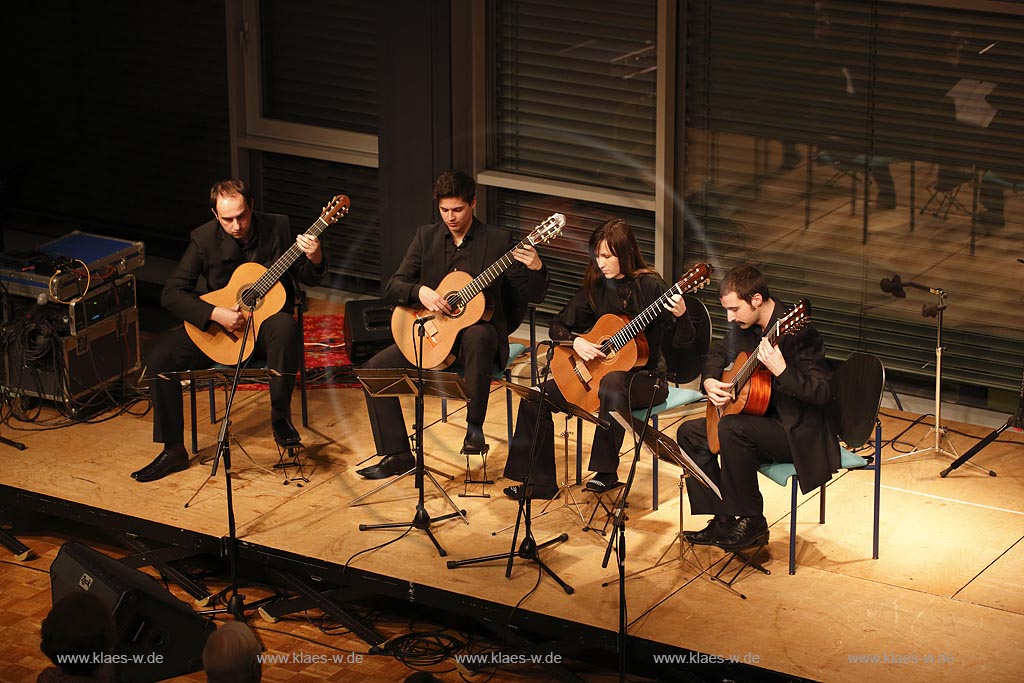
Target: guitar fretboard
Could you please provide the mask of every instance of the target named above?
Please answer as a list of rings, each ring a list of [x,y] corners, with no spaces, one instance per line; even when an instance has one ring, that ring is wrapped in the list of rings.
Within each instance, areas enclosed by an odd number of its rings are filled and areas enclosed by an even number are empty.
[[[510,250],[461,289],[447,298],[448,303],[455,309],[461,308],[468,302],[493,283],[515,260],[513,251],[529,246],[535,246],[547,240],[542,238],[535,238],[536,235],[545,235],[549,238],[557,234],[566,219],[560,214],[554,214],[541,224],[527,237]],[[557,230],[551,230],[557,226]]]
[[[297,243],[293,243],[282,255],[252,286],[246,294],[246,304],[253,307],[258,300],[264,297],[283,275],[296,261],[303,253]],[[317,237],[330,225],[320,217],[305,231],[306,235]],[[251,297],[251,301],[247,300]]]
[[[749,356],[744,364],[734,376],[733,385],[736,392],[740,390],[754,374],[760,364],[756,348],[753,353]],[[778,332],[779,320],[776,325],[772,326],[764,336],[774,346],[778,337]]]
[[[642,331],[660,314],[665,304],[669,302],[671,296],[684,294],[679,282],[670,287],[643,311],[601,345],[601,351],[607,355],[612,352],[617,352]]]

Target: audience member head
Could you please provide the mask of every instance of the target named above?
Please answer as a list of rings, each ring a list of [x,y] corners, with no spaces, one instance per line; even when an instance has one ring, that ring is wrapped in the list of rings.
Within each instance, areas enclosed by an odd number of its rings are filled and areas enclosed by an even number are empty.
[[[208,683],[257,683],[261,680],[262,670],[258,656],[262,651],[262,647],[254,634],[245,623],[237,621],[231,621],[222,625],[208,637],[202,656],[203,666]]]
[[[101,666],[101,660],[92,658],[98,654],[110,654],[116,641],[116,628],[110,612],[101,600],[89,592],[75,591],[58,600],[41,624],[41,650],[63,673],[74,676],[90,676],[95,674]],[[69,661],[74,655],[80,655],[80,661]]]

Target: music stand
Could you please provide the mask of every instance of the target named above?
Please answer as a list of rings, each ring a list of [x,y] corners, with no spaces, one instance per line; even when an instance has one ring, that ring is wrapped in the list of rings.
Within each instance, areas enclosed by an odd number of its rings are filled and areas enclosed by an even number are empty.
[[[523,399],[535,404],[540,411],[545,405],[551,413],[557,412],[565,414],[566,426],[562,434],[563,440],[564,468],[564,480],[559,485],[556,495],[564,493],[565,497],[562,504],[554,508],[548,509],[555,498],[547,501],[535,518],[563,509],[569,508],[570,504],[574,507],[585,527],[587,523],[580,508],[580,504],[572,494],[569,479],[568,421],[574,417],[600,427],[602,422],[591,413],[566,401],[558,403],[554,402],[546,395],[542,396],[542,392],[537,388],[498,379],[498,383],[515,393]],[[512,527],[511,525],[492,533],[500,533]]]
[[[464,381],[457,374],[437,371],[427,371],[420,368],[400,368],[396,369],[361,369],[357,377],[366,391],[373,397],[396,397],[406,395],[414,395],[416,408],[415,429],[416,453],[416,466],[392,480],[353,500],[350,506],[400,480],[411,473],[415,473],[415,484],[418,491],[418,500],[413,520],[405,523],[359,524],[359,531],[411,527],[424,531],[442,557],[447,555],[430,530],[432,520],[424,505],[424,476],[428,477],[435,487],[455,511],[436,518],[432,521],[442,521],[458,516],[467,524],[466,512],[456,505],[425,466],[423,445],[424,397],[428,395],[449,399],[467,400]]]
[[[516,557],[536,563],[541,570],[555,580],[566,594],[574,594],[574,588],[558,576],[544,561],[540,556],[540,551],[555,544],[567,541],[569,537],[566,533],[538,544],[532,532],[531,514],[532,510],[532,497],[529,493],[531,486],[530,482],[540,433],[539,425],[543,418],[542,411],[538,409],[534,426],[533,435],[525,476],[521,486],[514,532],[509,552],[495,554],[456,561],[447,561],[447,568],[454,569],[500,559],[507,560],[505,578],[511,578],[513,564]],[[549,385],[548,377],[555,343],[549,341],[549,347],[546,360],[544,375],[539,384],[540,389],[527,388],[527,391],[536,391],[537,398],[523,396],[528,400],[534,401],[542,406],[547,399],[547,392]],[[523,541],[517,546],[519,527],[522,521],[525,528]]]
[[[634,434],[634,439],[639,439],[642,432],[641,449],[665,461],[678,466],[682,469],[679,484],[679,529],[654,564],[611,581],[602,583],[602,587],[607,587],[618,581],[623,582],[627,579],[632,578],[674,562],[683,562],[686,547],[683,532],[685,525],[685,514],[684,499],[686,480],[691,478],[710,489],[718,498],[722,498],[719,488],[674,440],[649,425],[645,431],[641,422],[631,415],[628,420],[620,413],[612,414],[625,430]],[[632,621],[635,623],[687,585],[687,581]],[[710,569],[724,560],[719,560],[706,569],[698,559],[696,568],[700,574],[710,574]],[[665,559],[669,552],[678,540],[679,552],[677,557]],[[715,580],[735,594],[728,583]]]

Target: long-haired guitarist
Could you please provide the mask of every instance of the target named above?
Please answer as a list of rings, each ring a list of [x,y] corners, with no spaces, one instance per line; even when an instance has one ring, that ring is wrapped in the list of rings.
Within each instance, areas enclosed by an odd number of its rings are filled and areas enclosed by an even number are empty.
[[[441,220],[418,229],[400,265],[386,285],[386,297],[400,306],[423,308],[425,315],[443,316],[455,313],[443,293],[434,290],[448,274],[458,270],[475,278],[515,247],[516,243],[509,231],[488,225],[475,217],[476,183],[470,176],[460,170],[446,170],[435,180],[434,195]],[[452,351],[463,368],[469,402],[467,409],[467,430],[463,444],[466,451],[481,450],[486,445],[483,430],[493,367],[504,368],[509,355],[508,336],[518,325],[528,302],[542,302],[547,290],[547,271],[535,248],[526,246],[513,251],[514,262],[480,293],[493,306],[490,316],[463,329],[455,341]],[[406,471],[414,465],[406,424],[398,397],[375,398],[365,394],[377,454],[384,456],[380,462],[356,472],[367,478],[380,479]],[[396,344],[379,352],[362,367],[368,368],[408,368],[411,364]],[[396,333],[414,335],[414,328],[411,324],[407,329]]]
[[[631,227],[624,219],[611,219],[593,231],[588,244],[590,258],[581,287],[551,323],[549,334],[554,340],[571,340],[574,357],[581,361],[591,361],[608,356],[601,344],[584,337],[606,313],[621,316],[626,320],[632,319],[663,297],[669,288],[660,275],[646,264]],[[647,361],[640,366],[607,372],[592,389],[599,394],[599,417],[609,423],[608,429],[596,429],[588,468],[596,475],[586,485],[593,491],[607,491],[616,485],[620,450],[626,432],[611,416],[611,412],[648,406],[653,394],[654,403],[664,402],[668,393],[664,377],[667,367],[660,347],[667,330],[673,332],[672,343],[682,349],[693,344],[696,329],[686,312],[685,303],[681,296],[670,294],[643,331],[648,351]],[[528,495],[535,498],[554,498],[556,491],[553,420],[548,409],[542,408],[540,427]],[[520,403],[514,435],[504,473],[504,477],[521,482],[525,480],[537,416],[537,405],[523,399]],[[568,400],[553,378],[547,382],[547,395],[555,404]],[[521,487],[513,485],[503,490],[508,497],[518,498]]]
[[[839,442],[827,422],[825,406],[831,396],[824,344],[817,330],[806,321],[806,301],[792,308],[771,296],[764,276],[752,266],[742,265],[731,269],[720,282],[719,292],[730,326],[724,338],[705,355],[703,366],[703,386],[709,400],[709,419],[684,422],[676,432],[679,445],[721,489],[721,502],[703,486],[687,487],[693,513],[715,515],[703,531],[683,533],[690,543],[719,546],[730,551],[767,543],[769,534],[758,484],[758,467],[761,461],[794,462],[802,491],[807,492],[827,482],[840,464]],[[717,419],[717,440],[720,444],[720,459],[709,447],[710,415]]]
[[[287,273],[309,286],[319,283],[326,272],[327,262],[317,238],[306,234],[292,236],[288,216],[254,211],[252,193],[244,180],[230,179],[216,183],[210,190],[210,207],[214,219],[193,230],[186,251],[162,290],[161,303],[172,314],[202,330],[218,326],[230,333],[242,333],[247,320],[238,307],[216,306],[200,298],[203,293],[224,288],[239,265],[253,262],[270,268],[294,243],[302,252]],[[136,481],[149,482],[188,468],[188,455],[183,443],[183,409],[180,383],[161,374],[211,366],[212,362],[182,328],[178,327],[161,337],[147,358],[147,377],[151,377],[150,394],[154,416],[154,441],[163,444],[163,449],[150,464],[131,475]],[[270,379],[271,424],[275,439],[284,446],[296,445],[301,438],[291,421],[290,403],[300,360],[300,332],[292,311],[292,283],[286,276],[282,281],[288,294],[284,308],[262,321],[256,342],[257,351],[265,352],[268,368],[277,372]]]

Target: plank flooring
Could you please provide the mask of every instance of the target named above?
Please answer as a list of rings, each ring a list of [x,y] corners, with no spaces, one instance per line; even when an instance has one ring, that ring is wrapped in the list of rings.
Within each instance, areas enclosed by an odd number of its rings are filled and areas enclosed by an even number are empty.
[[[710,548],[679,559],[679,469],[660,463],[659,511],[652,510],[651,462],[640,459],[627,527],[627,572],[649,567],[665,556],[670,562],[626,581],[630,635],[664,644],[667,653],[682,648],[714,657],[731,657],[792,676],[828,681],[1019,680],[1024,640],[1024,530],[1022,436],[1009,430],[974,459],[999,473],[994,479],[964,467],[943,480],[937,474],[950,460],[927,452],[883,465],[881,558],[871,560],[871,474],[845,471],[828,486],[828,523],[817,524],[817,492],[801,498],[796,575],[787,575],[789,491],[762,479],[772,538],[766,565],[772,575],[745,574],[735,586],[747,597],[742,600],[699,574],[698,565],[718,559]],[[584,530],[576,512],[558,501],[533,526],[538,541],[568,533],[568,540],[543,552],[543,559],[576,590],[569,596],[530,563],[518,560],[508,580],[502,562],[449,570],[422,531],[358,531],[359,525],[410,520],[416,505],[415,489],[407,478],[351,508],[349,501],[376,487],[353,472],[370,453],[372,440],[358,389],[311,389],[311,427],[303,431],[308,485],[282,484],[269,434],[265,393],[241,393],[233,429],[239,447],[233,451],[234,499],[239,537],[248,545],[333,563],[407,582],[412,600],[416,590],[437,590],[503,605],[512,620],[519,611],[615,632],[618,610],[614,563],[601,567],[606,538]],[[5,450],[0,461],[0,484],[216,537],[227,534],[223,473],[208,480],[210,470],[196,462],[185,472],[143,486],[127,476],[153,456],[149,416],[125,415],[109,421],[50,431],[3,431],[29,445],[26,451]],[[462,498],[465,461],[457,453],[465,429],[463,411],[455,410],[447,423],[434,423],[424,435],[429,464],[456,478],[440,482],[469,519],[438,522],[432,529],[453,560],[509,551],[511,535],[498,530],[515,521],[517,505],[501,496],[502,479],[489,488],[492,498]],[[47,663],[38,650],[38,623],[49,608],[47,568],[68,532],[44,530],[21,537],[38,555],[33,561],[0,563],[3,662],[0,681],[27,681]],[[366,645],[350,635],[323,632],[303,617],[271,624],[252,620],[270,652],[367,652]],[[284,664],[265,667],[264,681],[338,680],[401,681],[412,671],[393,659],[369,655],[357,666]],[[499,476],[507,450],[503,395],[493,395],[486,431],[491,446],[488,473]],[[910,449],[929,432],[927,419],[886,447],[884,461]],[[502,667],[491,681],[552,680],[549,673],[532,667]],[[885,437],[897,436],[917,416],[885,408],[883,418]],[[403,632],[421,617],[383,614],[380,629],[391,636]],[[950,423],[962,451],[990,429]],[[428,483],[425,503],[432,518],[452,511],[445,499]],[[209,455],[218,427],[200,420],[200,446]],[[440,681],[461,680],[449,660],[434,668]],[[579,672],[584,681],[614,680],[614,674],[589,669]],[[574,496],[589,516],[592,496],[575,489]],[[701,528],[706,520],[691,518],[684,504],[685,528]],[[437,400],[427,405],[429,423],[440,418]],[[210,579],[214,591],[225,586],[223,580]],[[111,545],[99,545],[112,554],[124,553]],[[699,674],[713,680],[714,667]],[[676,671],[666,665],[665,680]],[[179,680],[203,680],[195,674]]]

